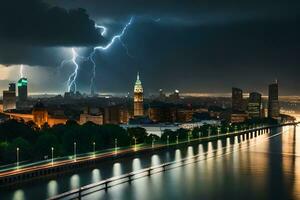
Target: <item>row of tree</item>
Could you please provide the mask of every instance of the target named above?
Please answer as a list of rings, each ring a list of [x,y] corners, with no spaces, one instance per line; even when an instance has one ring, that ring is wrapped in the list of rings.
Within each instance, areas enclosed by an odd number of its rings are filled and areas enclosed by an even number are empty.
[[[39,128],[32,122],[25,123],[14,120],[9,120],[0,124],[0,165],[2,165],[16,162],[16,149],[19,148],[19,155],[20,161],[35,161],[50,158],[51,154],[51,148],[54,148],[54,157],[73,155],[74,149],[74,142],[76,142],[76,151],[78,154],[91,152],[95,149],[96,151],[115,147],[116,143],[118,147],[122,147],[129,146],[134,144],[158,142],[169,143],[175,142],[181,140],[185,140],[234,131],[248,128],[254,124],[263,123],[270,123],[270,121],[249,121],[245,123],[232,125],[224,124],[220,126],[214,126],[206,125],[195,128],[191,131],[184,129],[178,129],[177,131],[165,130],[161,137],[154,135],[149,135],[144,128],[139,127],[124,129],[117,125],[105,124],[107,125],[99,125],[89,122],[83,125],[79,125],[74,121],[69,121],[65,124],[61,124],[50,127],[46,124],[43,127]]]

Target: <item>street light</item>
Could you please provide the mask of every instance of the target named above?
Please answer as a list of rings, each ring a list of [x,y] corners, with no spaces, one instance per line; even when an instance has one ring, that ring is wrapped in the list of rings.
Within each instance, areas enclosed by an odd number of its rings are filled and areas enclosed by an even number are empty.
[[[74,142],[74,161],[76,161],[76,142]]]
[[[117,154],[117,137],[115,140],[115,154]]]
[[[19,147],[17,147],[16,150],[17,164],[17,169],[19,166]]]
[[[95,157],[95,147],[96,143],[94,141],[93,143],[93,157]]]
[[[154,146],[154,136],[152,136],[152,149]]]
[[[167,135],[167,145],[169,145],[169,135]]]
[[[134,146],[135,152],[136,150],[136,139],[137,138],[133,137],[135,143]]]
[[[178,134],[176,137],[176,142],[178,145],[179,140],[178,142]]]
[[[55,148],[51,147],[51,162],[53,166],[53,161],[54,153],[54,149]]]

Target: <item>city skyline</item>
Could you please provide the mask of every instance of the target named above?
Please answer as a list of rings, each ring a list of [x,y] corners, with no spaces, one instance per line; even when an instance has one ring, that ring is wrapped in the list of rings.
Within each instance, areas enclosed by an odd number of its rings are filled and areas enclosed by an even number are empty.
[[[298,163],[300,163],[300,87],[299,83],[300,61],[298,54],[300,49],[300,1],[248,0],[239,1],[207,0],[195,1],[154,0],[148,1],[130,0],[2,0],[0,8],[0,187],[1,200],[62,199],[117,199],[124,200],[139,199],[143,200],[220,199],[244,200],[263,199],[300,199],[300,180]]]

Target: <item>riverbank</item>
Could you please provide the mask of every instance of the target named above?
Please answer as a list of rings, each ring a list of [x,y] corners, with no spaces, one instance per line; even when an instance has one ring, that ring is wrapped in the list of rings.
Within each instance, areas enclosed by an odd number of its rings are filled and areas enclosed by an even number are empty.
[[[125,149],[119,149],[116,151],[111,151],[104,153],[82,157],[75,158],[76,160],[72,159],[55,162],[51,162],[46,164],[18,169],[4,172],[0,173],[0,187],[12,186],[24,183],[36,179],[53,177],[83,169],[94,165],[105,160],[125,158],[136,154],[143,154],[159,150],[163,148],[177,148],[182,145],[186,145],[190,143],[199,143],[206,142],[233,136],[242,135],[242,137],[247,137],[248,134],[245,135],[245,133],[250,133],[254,135],[266,133],[272,128],[277,127],[290,125],[294,125],[294,123],[287,124],[283,124],[274,126],[268,126],[251,129],[242,131],[216,135],[198,139],[194,139],[189,141],[180,141],[170,144],[161,144],[133,146],[129,148]]]

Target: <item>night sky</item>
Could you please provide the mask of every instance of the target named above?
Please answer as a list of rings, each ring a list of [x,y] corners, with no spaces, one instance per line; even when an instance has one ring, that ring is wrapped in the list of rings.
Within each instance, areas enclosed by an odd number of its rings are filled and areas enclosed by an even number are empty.
[[[211,0],[188,0],[184,1],[158,0],[145,1],[137,0],[49,0],[45,1],[37,0],[2,0],[0,9],[0,90],[6,89],[8,82],[15,81],[19,78],[20,63],[25,65],[23,73],[30,80],[29,92],[65,92],[68,76],[73,72],[74,66],[70,63],[60,66],[61,62],[72,57],[71,50],[73,46],[81,57],[88,57],[94,46],[106,45],[113,35],[119,33],[133,15],[133,21],[122,38],[125,47],[118,40],[108,51],[97,51],[94,58],[97,66],[96,73],[95,88],[97,92],[124,92],[132,91],[137,71],[140,72],[144,88],[146,93],[154,92],[161,88],[168,92],[177,89],[184,93],[194,92],[201,93],[229,93],[232,86],[239,87],[247,92],[258,91],[267,94],[267,84],[273,82],[276,78],[280,81],[280,95],[300,95],[300,1],[249,0],[237,1]],[[84,92],[89,92],[90,82],[92,74],[92,63],[84,58],[77,60],[80,66],[78,76],[76,81],[78,90]],[[95,23],[106,26],[109,30],[104,36],[94,27]]]

